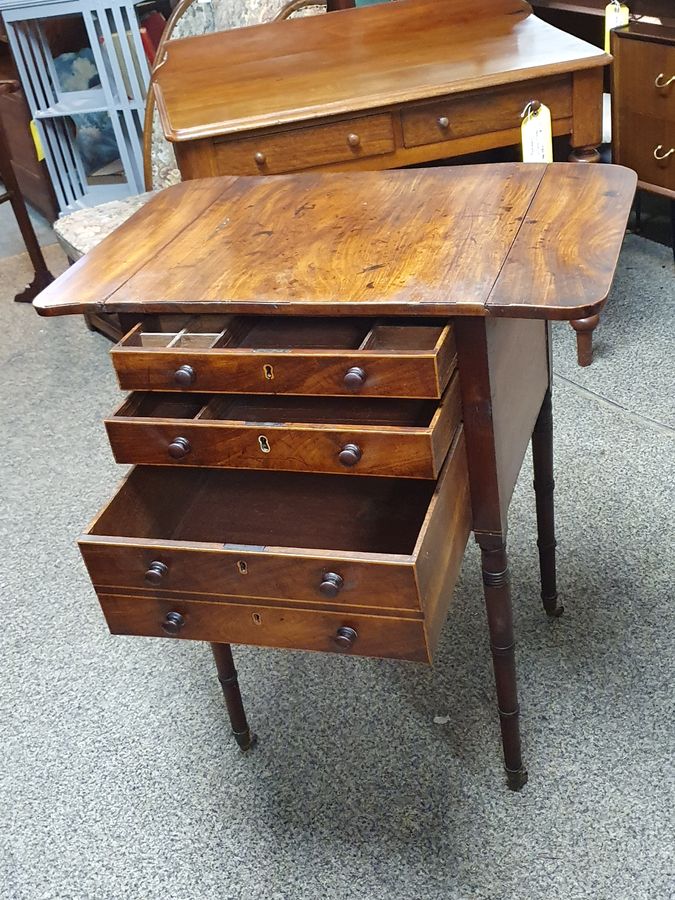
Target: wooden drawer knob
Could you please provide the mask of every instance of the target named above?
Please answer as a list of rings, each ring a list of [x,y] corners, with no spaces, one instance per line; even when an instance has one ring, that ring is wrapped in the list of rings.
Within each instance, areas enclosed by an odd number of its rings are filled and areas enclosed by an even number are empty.
[[[166,634],[175,635],[182,629],[185,623],[185,619],[179,612],[168,612],[161,624],[161,628]]]
[[[339,594],[343,587],[344,583],[343,579],[338,573],[329,572],[324,574],[323,579],[320,585],[319,589],[323,595],[333,599]]]
[[[168,452],[171,457],[175,459],[181,459],[191,452],[191,444],[187,438],[181,436],[176,438],[168,445]]]
[[[358,637],[357,631],[349,626],[341,626],[337,630],[333,640],[337,647],[342,650],[348,650],[352,648]]]
[[[354,443],[347,443],[341,450],[338,457],[341,464],[347,467],[355,466],[360,461],[362,454],[358,445]]]
[[[449,121],[448,117],[444,116],[440,116],[437,121],[438,124],[441,129],[445,130],[449,128]]]
[[[356,133],[350,133],[347,138],[348,145],[353,148],[359,147],[361,142],[360,136]]]
[[[153,560],[145,574],[145,581],[154,586],[159,585],[164,576],[168,573],[168,566],[162,562]]]
[[[254,154],[255,163],[259,166],[264,166],[266,162],[266,156],[264,152],[259,151]]]
[[[196,376],[193,368],[189,365],[183,365],[178,368],[174,374],[174,379],[175,383],[182,387],[189,387],[194,383]]]
[[[360,389],[366,382],[366,373],[361,367],[352,367],[346,373],[343,380],[345,386],[352,390]]]

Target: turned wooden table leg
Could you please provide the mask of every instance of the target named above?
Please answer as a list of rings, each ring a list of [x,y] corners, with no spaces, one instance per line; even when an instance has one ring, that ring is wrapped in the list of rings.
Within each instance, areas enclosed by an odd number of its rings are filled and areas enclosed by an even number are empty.
[[[522,762],[516,675],[515,650],[507,557],[503,541],[495,547],[495,540],[477,537],[481,550],[484,591],[494,670],[504,758],[508,787],[517,792],[527,781],[528,776]]]
[[[230,645],[222,643],[212,643],[211,647],[216,664],[219,679],[223,692],[234,736],[241,750],[246,752],[255,744],[257,739],[255,735],[251,733],[247,720],[238,683],[238,679]]]
[[[557,601],[558,597],[556,579],[556,549],[554,509],[553,442],[553,426],[551,392],[550,387],[546,392],[532,435],[532,446],[538,539],[537,543],[538,547],[541,581],[541,596],[545,612],[552,617],[559,617],[565,609]]]
[[[594,315],[583,319],[571,321],[571,326],[575,330],[577,338],[577,354],[578,364],[583,367],[591,365],[593,358],[593,333],[600,320],[598,315]]]
[[[598,163],[601,157],[597,145],[590,145],[588,146],[576,147],[572,148],[568,158],[570,162],[593,163]]]

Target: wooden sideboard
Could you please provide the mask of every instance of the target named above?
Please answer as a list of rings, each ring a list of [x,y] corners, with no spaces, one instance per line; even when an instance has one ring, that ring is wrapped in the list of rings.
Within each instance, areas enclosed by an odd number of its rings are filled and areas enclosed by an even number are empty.
[[[275,179],[230,177],[185,182],[160,193],[113,235],[76,263],[35,301],[40,315],[110,311],[138,321],[111,354],[121,388],[134,392],[105,422],[116,460],[136,466],[80,540],[81,550],[110,629],[115,633],[211,642],[237,742],[245,750],[254,743],[243,706],[230,646],[239,643],[430,662],[434,656],[470,530],[481,547],[484,590],[508,785],[518,790],[528,779],[521,754],[513,627],[505,541],[510,498],[528,445],[532,438],[543,604],[552,617],[562,613],[556,592],[549,321],[599,313],[608,295],[635,187],[635,174],[621,167],[505,164],[364,173],[282,175]]]

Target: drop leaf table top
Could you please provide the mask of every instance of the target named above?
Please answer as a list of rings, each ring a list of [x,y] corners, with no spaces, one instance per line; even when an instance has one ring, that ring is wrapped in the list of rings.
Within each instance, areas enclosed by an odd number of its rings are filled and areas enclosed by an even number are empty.
[[[487,316],[568,320],[596,314],[603,307],[609,291],[636,183],[634,172],[618,166],[554,164],[514,164],[368,172],[283,175],[273,178],[235,176],[189,181],[162,191],[118,230],[68,270],[35,300],[37,311],[43,315],[82,313],[216,313],[312,315]]]

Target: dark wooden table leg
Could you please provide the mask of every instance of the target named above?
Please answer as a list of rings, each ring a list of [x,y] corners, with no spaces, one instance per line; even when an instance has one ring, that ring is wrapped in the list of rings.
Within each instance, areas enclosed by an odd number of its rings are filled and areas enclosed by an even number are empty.
[[[572,321],[571,324],[576,333],[577,345],[577,358],[579,366],[584,367],[591,365],[593,358],[593,333],[599,322],[599,316],[595,315],[581,320]],[[601,157],[596,145],[588,145],[590,146],[573,147],[569,156],[570,162],[587,163],[598,163]]]
[[[508,787],[515,791],[519,790],[527,783],[528,776],[522,762],[516,675],[515,650],[507,556],[503,540],[476,536],[481,550],[483,583],[494,670],[504,758]]]
[[[593,358],[593,333],[600,320],[599,315],[594,315],[587,318],[571,321],[571,326],[575,330],[577,338],[577,357],[579,366],[585,367],[591,365]]]
[[[35,274],[33,281],[13,298],[17,302],[31,302],[39,292],[55,279],[49,271],[24,203],[10,158],[10,153],[1,122],[0,123],[0,177],[5,187],[5,193],[0,196],[0,203],[7,201],[11,203],[12,208],[25,245],[33,266]],[[7,91],[16,82],[2,82],[0,86],[0,93]]]
[[[556,549],[554,511],[553,440],[553,425],[551,392],[550,387],[546,392],[532,435],[532,446],[538,539],[537,543],[538,547],[541,581],[541,596],[545,612],[552,617],[559,617],[564,611],[563,606],[558,604],[558,597],[556,581]]]
[[[216,664],[218,676],[223,692],[234,736],[241,751],[247,751],[253,747],[257,739],[251,732],[247,721],[239,687],[237,674],[230,645],[222,643],[212,643],[211,647]]]

